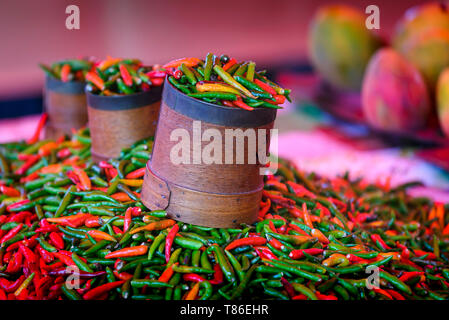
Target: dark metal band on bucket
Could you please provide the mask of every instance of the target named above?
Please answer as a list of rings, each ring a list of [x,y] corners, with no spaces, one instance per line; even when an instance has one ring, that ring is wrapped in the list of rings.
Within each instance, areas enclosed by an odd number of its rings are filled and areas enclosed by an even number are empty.
[[[47,76],[46,79],[46,89],[49,90],[60,93],[69,94],[84,94],[85,86],[85,82],[74,81],[64,82],[53,77]]]
[[[104,96],[93,94],[87,91],[86,92],[87,97],[89,106],[95,109],[102,110],[107,110],[111,111],[118,110],[127,110],[144,106],[157,102],[161,100],[162,86],[152,87],[151,90],[145,92],[141,92],[130,95]]]
[[[253,128],[265,125],[274,121],[276,117],[276,109],[261,108],[257,108],[252,111],[243,110],[243,109],[221,106],[190,97],[176,89],[172,84],[165,80],[165,83],[163,93],[163,101],[172,109],[190,118],[218,125],[225,126],[248,128]]]

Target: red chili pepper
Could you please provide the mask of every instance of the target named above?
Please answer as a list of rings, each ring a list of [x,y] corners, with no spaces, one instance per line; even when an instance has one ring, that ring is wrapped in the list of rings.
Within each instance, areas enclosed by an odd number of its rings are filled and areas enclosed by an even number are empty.
[[[165,77],[167,73],[165,71],[159,70],[152,70],[154,71],[150,71],[146,73],[147,76],[151,78],[165,78]]]
[[[59,230],[57,226],[55,225],[48,225],[50,226],[41,227],[36,229],[35,232],[38,233],[44,233],[55,232],[59,232]]]
[[[185,273],[187,274],[183,274],[183,280],[187,282],[201,282],[206,280],[206,279],[197,274],[193,273]]]
[[[30,270],[35,271],[36,271],[37,268],[38,258],[29,248],[23,245],[20,245],[20,250],[22,253],[25,259],[26,263]]]
[[[267,240],[265,238],[261,237],[246,237],[248,238],[243,238],[232,241],[231,243],[226,246],[225,250],[231,250],[238,247],[243,246],[254,245],[258,246],[266,244]]]
[[[166,262],[168,263],[171,253],[171,248],[175,237],[179,230],[179,225],[177,224],[175,224],[170,230],[168,233],[166,238],[165,251]]]
[[[401,254],[401,258],[402,257],[406,259],[408,259],[410,256],[410,251],[407,246],[406,246],[402,244],[398,241],[396,242],[396,246],[402,250]]]
[[[55,232],[51,232],[49,236],[50,240],[51,243],[58,249],[63,249],[64,247],[64,241],[60,233]]]
[[[331,295],[326,295],[319,293],[321,292],[316,291],[315,294],[319,300],[338,300],[338,299],[335,295],[329,294]]]
[[[401,281],[405,282],[413,278],[418,277],[419,277],[425,273],[423,272],[415,271],[411,271],[409,272],[404,272],[399,278]]]
[[[153,86],[159,86],[163,84],[164,80],[164,78],[150,78],[150,80]]]
[[[426,259],[430,260],[434,260],[436,259],[436,255],[435,254],[431,252],[427,252],[422,250],[416,249],[413,250],[414,253],[418,258],[426,255]]]
[[[68,256],[62,253],[58,252],[53,252],[52,254],[62,262],[66,265],[69,266],[76,266],[76,265],[72,259]]]
[[[291,251],[289,255],[290,258],[293,259],[299,259],[303,257],[304,257],[304,253],[312,255],[317,255],[323,253],[324,250],[319,248],[310,248],[308,249],[296,249]]]
[[[283,277],[281,277],[281,282],[288,295],[290,298],[294,297],[296,293],[293,287],[289,281]]]
[[[264,90],[269,93],[273,95],[276,95],[277,93],[274,88],[262,81],[258,79],[254,79],[254,83],[256,84]]]
[[[47,120],[48,116],[48,114],[47,113],[43,113],[40,118],[37,126],[35,131],[33,135],[30,139],[27,140],[27,144],[33,144],[37,142],[39,140],[40,134]]]
[[[21,166],[15,171],[15,174],[19,175],[23,175],[28,169],[40,159],[40,156],[38,155],[33,155]]]
[[[110,282],[99,286],[92,289],[87,292],[83,295],[83,299],[88,300],[92,300],[122,285],[125,281],[121,280],[121,281]]]
[[[393,300],[393,298],[386,290],[378,288],[373,288],[372,290],[375,292],[380,294],[390,299],[391,300]]]
[[[386,289],[386,290],[394,299],[399,300],[406,300],[400,293],[394,290],[390,289]]]
[[[121,76],[125,84],[130,87],[133,85],[133,81],[131,76],[129,72],[124,64],[120,64],[119,68]]]
[[[20,224],[18,225],[12,229],[0,240],[0,244],[2,244],[7,241],[11,239],[16,235],[19,233],[23,226],[23,224]]]
[[[227,70],[231,67],[237,63],[237,60],[233,58],[232,58],[222,67],[225,72]]]
[[[9,197],[16,197],[20,196],[20,192],[14,188],[5,186],[6,185],[0,185],[0,192]]]
[[[119,272],[116,270],[114,270],[113,273],[118,279],[126,281],[132,279],[133,277],[133,275],[129,273],[125,272]]]
[[[273,96],[274,100],[275,99],[274,103],[277,104],[281,104],[285,103],[286,99],[287,98],[283,95],[276,94],[274,95]],[[269,100],[267,100],[268,102],[273,103],[273,101]]]
[[[116,226],[112,226],[113,231],[117,234],[123,234],[124,232],[124,231],[120,229],[120,228]]]
[[[238,98],[237,100],[233,101],[233,104],[236,106],[245,110],[251,111],[255,109],[254,108],[248,105],[240,99]]]
[[[129,228],[131,224],[132,214],[133,209],[132,207],[128,207],[125,213],[124,223],[123,228],[124,232],[128,231]]]
[[[276,249],[279,250],[283,250],[285,249],[285,245],[280,242],[280,241],[274,238],[270,240],[269,243],[272,246]]]
[[[181,78],[183,74],[181,70],[173,68],[165,68],[165,69],[167,73],[168,74],[172,76],[176,79],[180,79]]]
[[[13,255],[7,266],[6,271],[8,273],[14,273],[18,272],[21,268],[22,266],[23,256],[21,252],[22,251],[16,251],[15,255],[14,253]]]
[[[261,259],[275,260],[279,260],[278,259],[270,249],[266,247],[257,247],[255,245],[254,249]]]
[[[378,243],[382,248],[384,250],[389,250],[391,249],[378,234],[373,234],[372,233],[371,238],[374,243]]]
[[[37,245],[36,248],[39,253],[40,257],[47,263],[49,263],[53,261],[54,260],[54,256],[49,252],[43,248],[39,245]]]
[[[21,211],[13,215],[8,218],[7,222],[24,222],[24,220],[28,217],[32,216],[33,215],[31,212],[27,211]],[[23,203],[23,202],[19,205],[21,206]]]
[[[224,275],[219,264],[215,264],[213,268],[214,270],[214,278],[211,280],[209,282],[214,285],[220,284],[224,281],[223,280]]]
[[[58,158],[62,159],[67,157],[71,155],[72,154],[69,148],[64,148],[60,150],[56,154]]]
[[[146,168],[144,167],[143,167],[131,172],[126,175],[126,179],[136,179],[144,176]]]

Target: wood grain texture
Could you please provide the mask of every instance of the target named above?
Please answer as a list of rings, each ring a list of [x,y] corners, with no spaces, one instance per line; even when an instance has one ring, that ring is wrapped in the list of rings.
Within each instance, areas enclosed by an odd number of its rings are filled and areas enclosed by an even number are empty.
[[[201,128],[203,132],[208,129],[213,129],[217,130],[223,138],[222,141],[223,148],[222,159],[222,164],[174,164],[170,159],[170,151],[179,142],[170,140],[171,133],[176,129],[185,129],[193,138],[193,119],[185,116],[173,110],[162,101],[160,120],[157,130],[153,149],[152,158],[151,170],[163,179],[172,183],[199,191],[218,193],[230,193],[247,192],[251,190],[259,189],[263,183],[263,177],[259,173],[260,165],[256,163],[254,164],[248,164],[247,158],[248,150],[248,143],[244,143],[245,162],[241,164],[225,164],[224,139],[226,129],[239,129],[236,127],[228,127],[212,124],[202,121]],[[255,129],[269,129],[273,128],[273,122]],[[211,142],[204,140],[201,144],[202,148]],[[190,154],[193,155],[193,142],[190,145]],[[269,143],[269,139],[266,145],[268,151]],[[234,140],[234,157],[236,144]],[[258,146],[256,141],[255,151]]]
[[[171,218],[188,223],[211,227],[239,227],[241,223],[253,223],[257,220],[263,186],[263,177],[260,173],[260,163],[248,163],[248,141],[244,141],[244,162],[237,165],[235,161],[236,151],[236,140],[233,144],[233,150],[234,160],[232,164],[225,164],[225,129],[242,129],[244,132],[247,128],[220,125],[201,120],[201,136],[205,130],[212,129],[222,135],[221,144],[222,150],[221,163],[204,164],[201,160],[199,164],[193,164],[193,127],[194,119],[171,108],[163,98],[151,159],[147,164],[141,195],[141,200],[143,204],[152,210],[166,210]],[[190,163],[175,164],[170,157],[171,150],[180,140],[171,141],[171,135],[175,129],[184,129],[190,137]],[[255,128],[248,128],[255,132],[256,141],[254,150],[258,150],[257,131],[263,129],[265,133],[265,152],[269,151],[269,129],[273,128],[274,122],[270,118],[270,122]],[[201,146],[201,151],[206,145],[211,144],[210,140],[198,142]]]
[[[262,195],[262,188],[245,193],[221,194],[197,191],[162,180],[153,173],[147,165],[141,196],[142,203],[151,210],[166,210],[168,216],[176,220],[184,222],[203,226],[219,228],[233,228],[240,227],[241,223],[253,224],[257,219],[259,210],[259,206]]]
[[[97,159],[102,158],[108,159],[114,157],[118,157],[122,149],[128,147],[137,141],[148,137],[154,135],[160,108],[160,102],[156,102],[145,106],[137,108],[109,111],[111,110],[101,110],[88,106],[88,111],[89,125],[92,141],[91,152]]]
[[[86,126],[88,119],[86,97],[84,93],[79,93],[75,94],[71,93],[62,93],[53,91],[47,89],[44,95],[44,106],[45,110],[48,114],[48,119],[45,131],[45,138],[52,139],[56,139],[65,134],[71,134],[72,129],[79,129]]]

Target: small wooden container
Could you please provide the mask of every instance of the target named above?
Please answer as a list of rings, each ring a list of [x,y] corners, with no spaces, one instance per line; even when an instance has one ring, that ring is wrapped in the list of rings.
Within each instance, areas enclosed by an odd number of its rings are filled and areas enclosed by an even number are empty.
[[[249,111],[237,108],[220,106],[189,97],[176,89],[166,79],[163,94],[160,113],[151,160],[147,164],[141,195],[141,202],[151,210],[166,210],[169,216],[176,220],[199,225],[213,227],[236,227],[243,223],[253,223],[257,219],[263,186],[263,177],[260,173],[261,166],[257,163],[249,164],[246,156],[243,164],[225,164],[225,130],[252,128],[257,132],[261,129],[267,129],[266,146],[268,152],[269,144],[269,129],[273,128],[276,113],[276,109],[256,109]],[[170,152],[179,141],[171,141],[170,136],[174,129],[185,129],[192,138],[193,134],[194,121],[201,121],[201,132],[210,129],[218,130],[222,137],[222,164],[204,164],[202,160],[200,164],[187,163],[175,164],[170,160]],[[247,156],[248,143],[244,143],[244,150]],[[201,149],[210,142],[210,141],[201,142]],[[237,143],[233,142],[234,156]],[[192,156],[193,145],[191,142],[190,151]]]
[[[85,83],[73,81],[67,82],[63,82],[55,78],[47,76],[45,84],[44,101],[44,108],[48,115],[48,120],[45,129],[45,138],[52,139],[56,139],[65,134],[71,134],[72,128],[77,129],[84,127],[88,122],[86,97],[84,91]]]
[[[112,96],[101,96],[86,92],[87,98],[89,126],[92,140],[91,149],[92,158],[96,161],[107,160],[114,157],[118,157],[122,149],[128,147],[137,141],[154,135],[159,114],[162,87],[152,87],[150,91],[137,93],[132,95]]]

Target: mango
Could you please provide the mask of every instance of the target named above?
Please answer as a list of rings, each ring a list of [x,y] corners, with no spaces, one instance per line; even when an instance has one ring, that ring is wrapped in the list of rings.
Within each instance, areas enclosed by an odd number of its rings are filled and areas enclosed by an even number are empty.
[[[404,57],[417,67],[422,74],[430,90],[434,90],[440,74],[443,69],[449,65],[449,30],[441,29],[431,29],[413,37],[404,47],[403,52]]]
[[[408,9],[396,25],[392,43],[394,47],[401,52],[404,52],[404,46],[406,46],[408,41],[416,35],[423,32],[433,29],[442,29],[449,30],[449,9],[445,3],[433,2],[431,3],[421,4]]]
[[[426,125],[431,109],[430,101],[427,88],[423,78],[417,69],[401,55],[391,48],[386,48],[378,50],[370,61],[367,67],[363,82],[362,93],[362,106],[365,118],[372,127],[386,131],[395,132],[407,132],[422,128]]]
[[[437,86],[436,94],[437,110],[440,125],[443,131],[448,138],[449,136],[449,68],[446,68],[441,74],[438,81]]]
[[[366,15],[357,9],[344,5],[328,5],[320,8],[315,15],[310,25],[308,33],[308,40],[309,56],[312,63],[324,79],[333,85],[338,88],[353,90],[359,90],[360,88],[366,66],[373,53],[381,46],[381,42],[379,38],[365,26]]]

